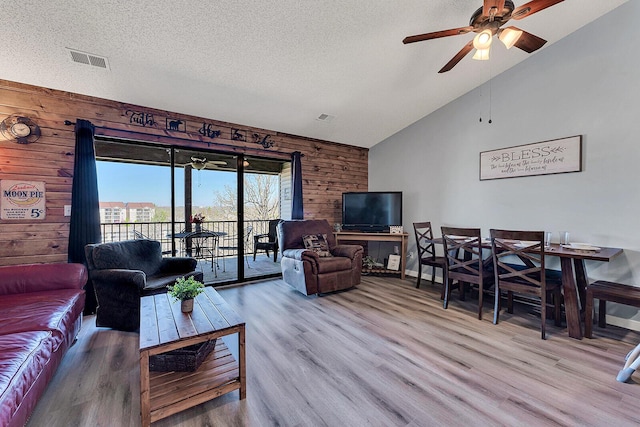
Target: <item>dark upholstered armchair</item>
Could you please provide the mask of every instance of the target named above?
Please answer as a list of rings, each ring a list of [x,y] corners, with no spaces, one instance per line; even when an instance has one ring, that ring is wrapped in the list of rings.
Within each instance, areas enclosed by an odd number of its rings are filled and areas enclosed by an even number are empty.
[[[203,273],[196,271],[197,259],[185,257],[163,258],[160,241],[143,239],[100,244],[90,244],[85,247],[89,276],[93,283],[98,304],[96,315],[96,325],[127,331],[136,331],[139,327],[140,297],[167,292],[166,286],[174,283],[177,278],[193,276],[199,281],[203,281]]]
[[[334,237],[332,228],[326,220],[297,220],[295,221],[283,221],[278,224],[278,236],[280,249],[282,254],[281,265],[284,281],[305,295],[325,293],[350,288],[360,283],[362,266],[363,248],[359,245],[337,245]],[[306,249],[303,237],[311,235],[326,235],[326,240],[330,256],[321,256],[313,250]]]

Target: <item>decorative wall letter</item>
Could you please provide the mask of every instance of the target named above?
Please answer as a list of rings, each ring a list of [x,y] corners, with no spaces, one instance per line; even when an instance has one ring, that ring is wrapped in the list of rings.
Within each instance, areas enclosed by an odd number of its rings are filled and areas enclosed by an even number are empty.
[[[231,139],[235,141],[246,141],[246,131],[241,130],[232,128],[231,131]]]
[[[274,144],[274,142],[268,139],[272,136],[268,134],[263,137],[259,134],[255,133],[253,134],[254,142],[260,144],[266,149],[272,147]]]
[[[166,119],[166,129],[171,131],[175,131],[186,132],[186,123],[179,119],[167,118]]]
[[[154,121],[153,114],[149,113],[127,110],[125,113],[126,116],[129,117],[129,121],[130,123],[145,127],[148,126],[155,126],[156,122]]]
[[[221,131],[219,130],[214,130],[212,124],[203,123],[202,127],[200,128],[198,132],[202,135],[209,138],[214,139],[221,136]]]

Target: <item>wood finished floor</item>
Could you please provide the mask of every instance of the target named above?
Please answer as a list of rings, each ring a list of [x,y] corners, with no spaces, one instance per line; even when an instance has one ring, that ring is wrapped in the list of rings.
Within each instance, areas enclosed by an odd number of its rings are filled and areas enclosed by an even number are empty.
[[[319,297],[304,297],[278,279],[218,291],[247,322],[247,400],[239,401],[237,391],[153,424],[157,426],[359,426],[502,425],[576,425],[623,426],[640,424],[640,372],[630,385],[614,381],[627,353],[640,341],[640,334],[611,326],[604,330],[595,327],[594,339],[578,341],[568,338],[566,328],[557,328],[549,321],[546,342],[539,339],[538,318],[517,305],[514,315],[502,314],[500,325],[492,325],[490,303],[485,306],[485,318],[480,322],[475,316],[476,300],[461,302],[454,297],[448,310],[442,310],[438,288],[422,282],[425,289],[416,290],[412,280],[366,276],[356,290]],[[93,317],[87,317],[77,343],[70,350],[31,419],[28,426],[136,426],[140,424],[139,405],[138,335],[95,327]]]

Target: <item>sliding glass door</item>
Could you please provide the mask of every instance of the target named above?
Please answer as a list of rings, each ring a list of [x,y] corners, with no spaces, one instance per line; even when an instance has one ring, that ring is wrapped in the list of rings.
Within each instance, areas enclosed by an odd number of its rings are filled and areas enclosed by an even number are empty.
[[[148,238],[161,241],[165,256],[190,256],[198,259],[198,267],[204,274],[206,284],[226,284],[280,273],[279,258],[275,262],[272,250],[267,257],[263,245],[258,245],[261,249],[254,251],[256,242],[268,241],[269,220],[280,218],[282,193],[281,174],[290,168],[286,161],[175,147],[171,148],[109,140],[97,140],[96,147],[101,218],[104,242],[137,238]]]
[[[252,278],[277,274],[281,272],[278,256],[273,253],[277,248],[277,239],[272,221],[282,219],[282,213],[280,196],[281,190],[281,176],[283,169],[283,162],[263,159],[255,157],[248,157],[244,159],[243,189],[244,215],[247,232],[245,242],[245,252],[248,258],[246,265],[245,277]]]

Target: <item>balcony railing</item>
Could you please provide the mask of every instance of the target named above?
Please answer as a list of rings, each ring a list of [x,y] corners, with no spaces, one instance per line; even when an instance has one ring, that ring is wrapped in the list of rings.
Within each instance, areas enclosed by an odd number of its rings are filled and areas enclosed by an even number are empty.
[[[137,222],[133,223],[101,223],[102,242],[112,242],[145,238],[160,241],[162,246],[162,251],[170,254],[172,249],[171,238],[172,222]],[[254,242],[252,236],[258,234],[263,234],[268,232],[268,220],[249,220],[244,222],[244,230],[252,229],[251,235],[247,242],[247,247],[245,247],[245,253],[253,253],[253,248]],[[202,223],[202,228],[209,231],[222,232],[229,236],[237,235],[237,225],[235,221],[206,221]],[[175,233],[185,232],[187,223],[183,222],[173,224],[173,229]],[[177,255],[182,255],[179,248],[183,247],[181,239],[176,238],[176,246]],[[195,231],[195,225],[191,223],[191,230]]]

